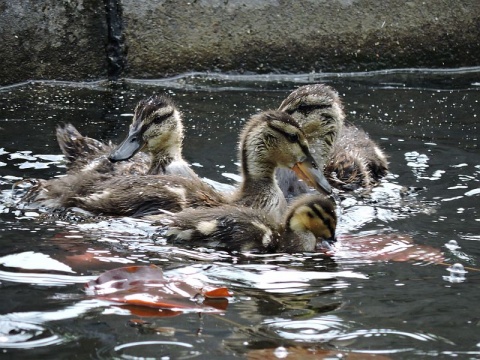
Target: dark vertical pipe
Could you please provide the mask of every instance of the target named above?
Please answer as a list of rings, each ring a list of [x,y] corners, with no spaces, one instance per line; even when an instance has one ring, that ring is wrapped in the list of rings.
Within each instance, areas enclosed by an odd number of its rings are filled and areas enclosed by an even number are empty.
[[[108,65],[108,76],[110,80],[116,80],[121,76],[126,64],[126,57],[127,49],[125,43],[122,13],[122,8],[120,2],[122,0],[104,0],[105,2],[106,17],[108,29],[108,41],[106,49]]]

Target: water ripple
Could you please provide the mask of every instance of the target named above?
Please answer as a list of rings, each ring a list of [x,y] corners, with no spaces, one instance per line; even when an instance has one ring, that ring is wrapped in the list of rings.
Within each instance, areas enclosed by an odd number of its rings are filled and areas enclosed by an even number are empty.
[[[374,350],[376,343],[379,348],[383,344],[374,339],[393,336],[403,340],[406,344],[408,339],[417,341],[428,342],[435,342],[439,341],[447,344],[454,345],[454,343],[446,339],[430,333],[414,332],[409,332],[386,328],[349,330],[353,327],[358,327],[358,324],[351,322],[346,322],[334,315],[327,315],[311,319],[305,320],[279,319],[277,318],[266,320],[263,325],[282,338],[295,341],[312,343],[321,342],[328,342],[340,346],[344,346],[359,342],[359,340],[363,340],[369,343],[368,346],[369,351],[375,351],[378,353],[386,353],[404,351],[410,351],[415,348],[405,347],[400,347],[396,349],[380,349]],[[352,350],[356,352],[361,351],[360,349]]]
[[[210,278],[222,279],[227,282],[239,287],[252,288],[277,293],[297,293],[311,290],[313,286],[311,281],[316,280],[337,280],[338,278],[367,279],[366,275],[357,272],[349,271],[305,271],[295,270],[273,265],[253,264],[255,265],[217,266],[213,266],[205,270],[205,274]],[[341,288],[349,285],[341,281]],[[329,282],[327,286],[332,286]]]
[[[0,348],[7,349],[27,349],[48,346],[58,344],[64,341],[63,338],[53,333],[49,330],[39,325],[26,322],[4,319],[0,319]]]
[[[116,351],[132,347],[148,345],[170,345],[184,347],[190,348],[194,347],[191,344],[179,342],[167,341],[141,341],[139,342],[135,342],[123,344],[115,347],[114,350]]]
[[[74,284],[85,283],[95,278],[94,276],[77,276],[57,274],[35,273],[23,273],[3,271],[0,270],[0,280],[9,281],[18,283],[22,283],[33,284],[36,286],[64,286]]]
[[[109,358],[112,357],[126,359],[173,359],[189,359],[200,356],[202,354],[197,350],[195,350],[193,345],[185,342],[171,341],[149,340],[151,341],[144,341],[130,342],[119,345],[111,349],[106,348],[101,351],[103,355]]]

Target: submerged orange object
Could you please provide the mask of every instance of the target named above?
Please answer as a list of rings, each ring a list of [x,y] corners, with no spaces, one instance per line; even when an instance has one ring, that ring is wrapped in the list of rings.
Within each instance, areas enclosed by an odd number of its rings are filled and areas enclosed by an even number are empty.
[[[222,287],[220,288],[216,288],[209,290],[205,290],[205,288],[202,289],[203,293],[203,294],[205,297],[214,298],[224,298],[232,296],[231,294],[226,287]]]
[[[86,294],[99,297],[106,300],[134,306],[161,309],[167,309],[174,312],[195,311],[221,311],[226,309],[227,299],[231,295],[226,287],[217,288],[201,284],[198,279],[192,279],[187,276],[165,277],[162,270],[155,265],[148,266],[128,266],[107,271],[85,285]],[[226,300],[221,302],[211,301],[203,301],[209,299],[221,299]],[[163,316],[160,311],[157,316]]]

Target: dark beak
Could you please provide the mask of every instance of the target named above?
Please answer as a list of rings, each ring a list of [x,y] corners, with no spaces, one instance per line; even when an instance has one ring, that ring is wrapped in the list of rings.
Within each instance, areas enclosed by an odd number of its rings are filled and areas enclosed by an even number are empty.
[[[328,195],[332,193],[332,189],[330,185],[324,175],[322,170],[318,169],[318,167],[314,159],[310,155],[305,161],[301,162],[295,164],[292,169],[297,175],[301,179],[307,182],[311,186],[318,190],[318,191],[323,192]]]
[[[144,145],[144,143],[140,129],[130,130],[130,131],[126,139],[109,155],[108,159],[112,162],[124,161],[129,159],[142,149]]]
[[[318,250],[322,252],[329,253],[334,252],[335,248],[333,246],[336,240],[334,241],[326,240],[322,240],[322,241],[317,243],[317,250]]]
[[[322,239],[322,240],[317,242],[317,250],[327,253],[335,252],[334,251],[334,244],[335,244],[337,240],[334,234],[333,234],[331,238],[326,239]]]

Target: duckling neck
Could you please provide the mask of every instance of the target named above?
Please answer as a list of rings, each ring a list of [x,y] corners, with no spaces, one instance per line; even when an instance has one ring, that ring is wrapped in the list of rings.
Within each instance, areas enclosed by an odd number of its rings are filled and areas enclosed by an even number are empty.
[[[275,172],[275,165],[264,161],[259,161],[260,156],[249,156],[250,154],[245,154],[242,160],[242,176],[243,180],[239,189],[239,198],[270,196],[281,191],[274,176]]]
[[[241,166],[242,176],[244,180],[244,183],[250,183],[261,182],[267,184],[272,184],[276,183],[275,177],[274,175],[277,165],[276,163],[270,160],[268,154],[265,153],[264,147],[261,143],[257,144],[252,140],[249,145],[244,144],[241,156]],[[251,150],[252,146],[255,150]]]
[[[167,172],[167,168],[171,163],[175,161],[179,161],[183,160],[181,154],[181,150],[178,151],[160,152],[152,154],[152,158],[149,170],[148,169],[148,174],[151,175],[165,174]]]
[[[274,162],[270,161],[268,155],[265,154],[263,144],[256,138],[244,140],[241,153],[241,170],[243,180],[238,190],[234,195],[234,202],[240,205],[263,210],[273,216],[277,222],[281,220],[281,215],[286,211],[287,205],[285,198],[275,179],[275,170],[277,166]]]
[[[270,214],[274,218],[276,222],[280,222],[284,213],[287,208],[287,202],[273,175],[266,177],[258,177],[254,178],[250,177],[245,178],[238,190],[234,196],[234,202],[239,205],[263,210]]]

